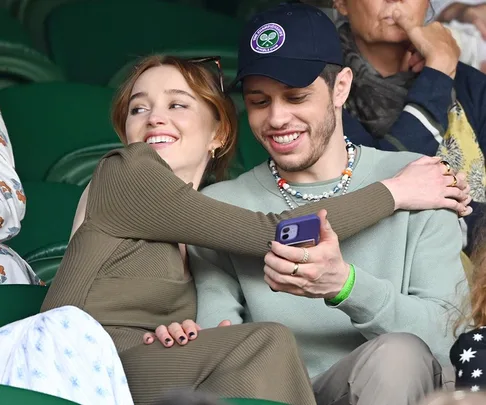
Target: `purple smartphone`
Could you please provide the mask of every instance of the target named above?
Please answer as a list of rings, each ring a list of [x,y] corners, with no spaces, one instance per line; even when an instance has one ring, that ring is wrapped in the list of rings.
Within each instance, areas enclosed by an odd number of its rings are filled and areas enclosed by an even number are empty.
[[[317,245],[319,241],[320,229],[320,220],[318,216],[313,214],[281,221],[277,226],[275,240],[282,244],[301,247],[309,247]]]

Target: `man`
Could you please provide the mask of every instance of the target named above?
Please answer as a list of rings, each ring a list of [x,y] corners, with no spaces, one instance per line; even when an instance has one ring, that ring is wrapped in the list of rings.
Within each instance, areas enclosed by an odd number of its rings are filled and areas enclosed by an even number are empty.
[[[429,350],[444,364],[453,341],[448,321],[459,314],[454,310],[456,287],[465,278],[460,260],[461,234],[456,215],[448,210],[401,212],[340,244],[326,220],[322,215],[321,243],[306,250],[274,244],[264,263],[257,259],[190,247],[190,262],[198,290],[198,323],[203,327],[214,327],[227,318],[232,324],[253,321],[276,321],[284,324],[294,331],[313,382],[319,404],[402,405],[414,403],[441,384],[441,367]],[[246,25],[239,51],[239,73],[250,125],[257,140],[265,147],[272,159],[234,180],[213,185],[203,191],[209,196],[256,211],[277,212],[308,202],[311,194],[317,198],[349,192],[394,175],[418,156],[414,154],[377,151],[366,147],[356,148],[345,141],[342,124],[342,112],[352,81],[351,69],[342,67],[342,53],[338,35],[332,22],[319,9],[301,4],[287,4],[257,15]],[[265,280],[261,274],[262,266],[265,271]]]

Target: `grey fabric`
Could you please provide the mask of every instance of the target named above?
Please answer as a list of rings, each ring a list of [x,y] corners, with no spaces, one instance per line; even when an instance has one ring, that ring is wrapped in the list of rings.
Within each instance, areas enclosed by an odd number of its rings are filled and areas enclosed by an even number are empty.
[[[412,72],[401,72],[385,78],[379,73],[372,66],[360,53],[355,43],[349,23],[343,22],[338,28],[345,58],[345,65],[352,69],[354,77],[350,95],[345,108],[362,123],[373,136],[383,138],[388,132],[403,110],[408,92],[417,75]]]
[[[364,344],[337,363],[326,372],[314,379],[313,384],[317,405],[415,405],[427,395],[442,387],[443,381],[441,367],[430,351],[429,347],[417,336],[405,333],[392,333],[382,335]]]

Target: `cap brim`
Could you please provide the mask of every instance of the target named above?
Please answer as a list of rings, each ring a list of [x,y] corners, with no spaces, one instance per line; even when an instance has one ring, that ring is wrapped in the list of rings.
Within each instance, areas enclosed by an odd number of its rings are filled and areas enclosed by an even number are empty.
[[[251,64],[241,69],[233,82],[232,81],[231,87],[235,86],[246,77],[251,76],[264,76],[273,79],[291,87],[303,88],[312,84],[321,73],[326,65],[326,62],[321,61],[283,58],[269,56],[257,59]]]

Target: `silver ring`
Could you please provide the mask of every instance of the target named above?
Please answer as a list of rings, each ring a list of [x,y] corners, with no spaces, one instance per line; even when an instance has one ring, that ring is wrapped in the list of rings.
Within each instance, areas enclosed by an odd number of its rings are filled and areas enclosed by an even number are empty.
[[[293,273],[292,271],[291,275],[293,276],[297,275],[297,273],[299,269],[299,263],[294,263]]]

